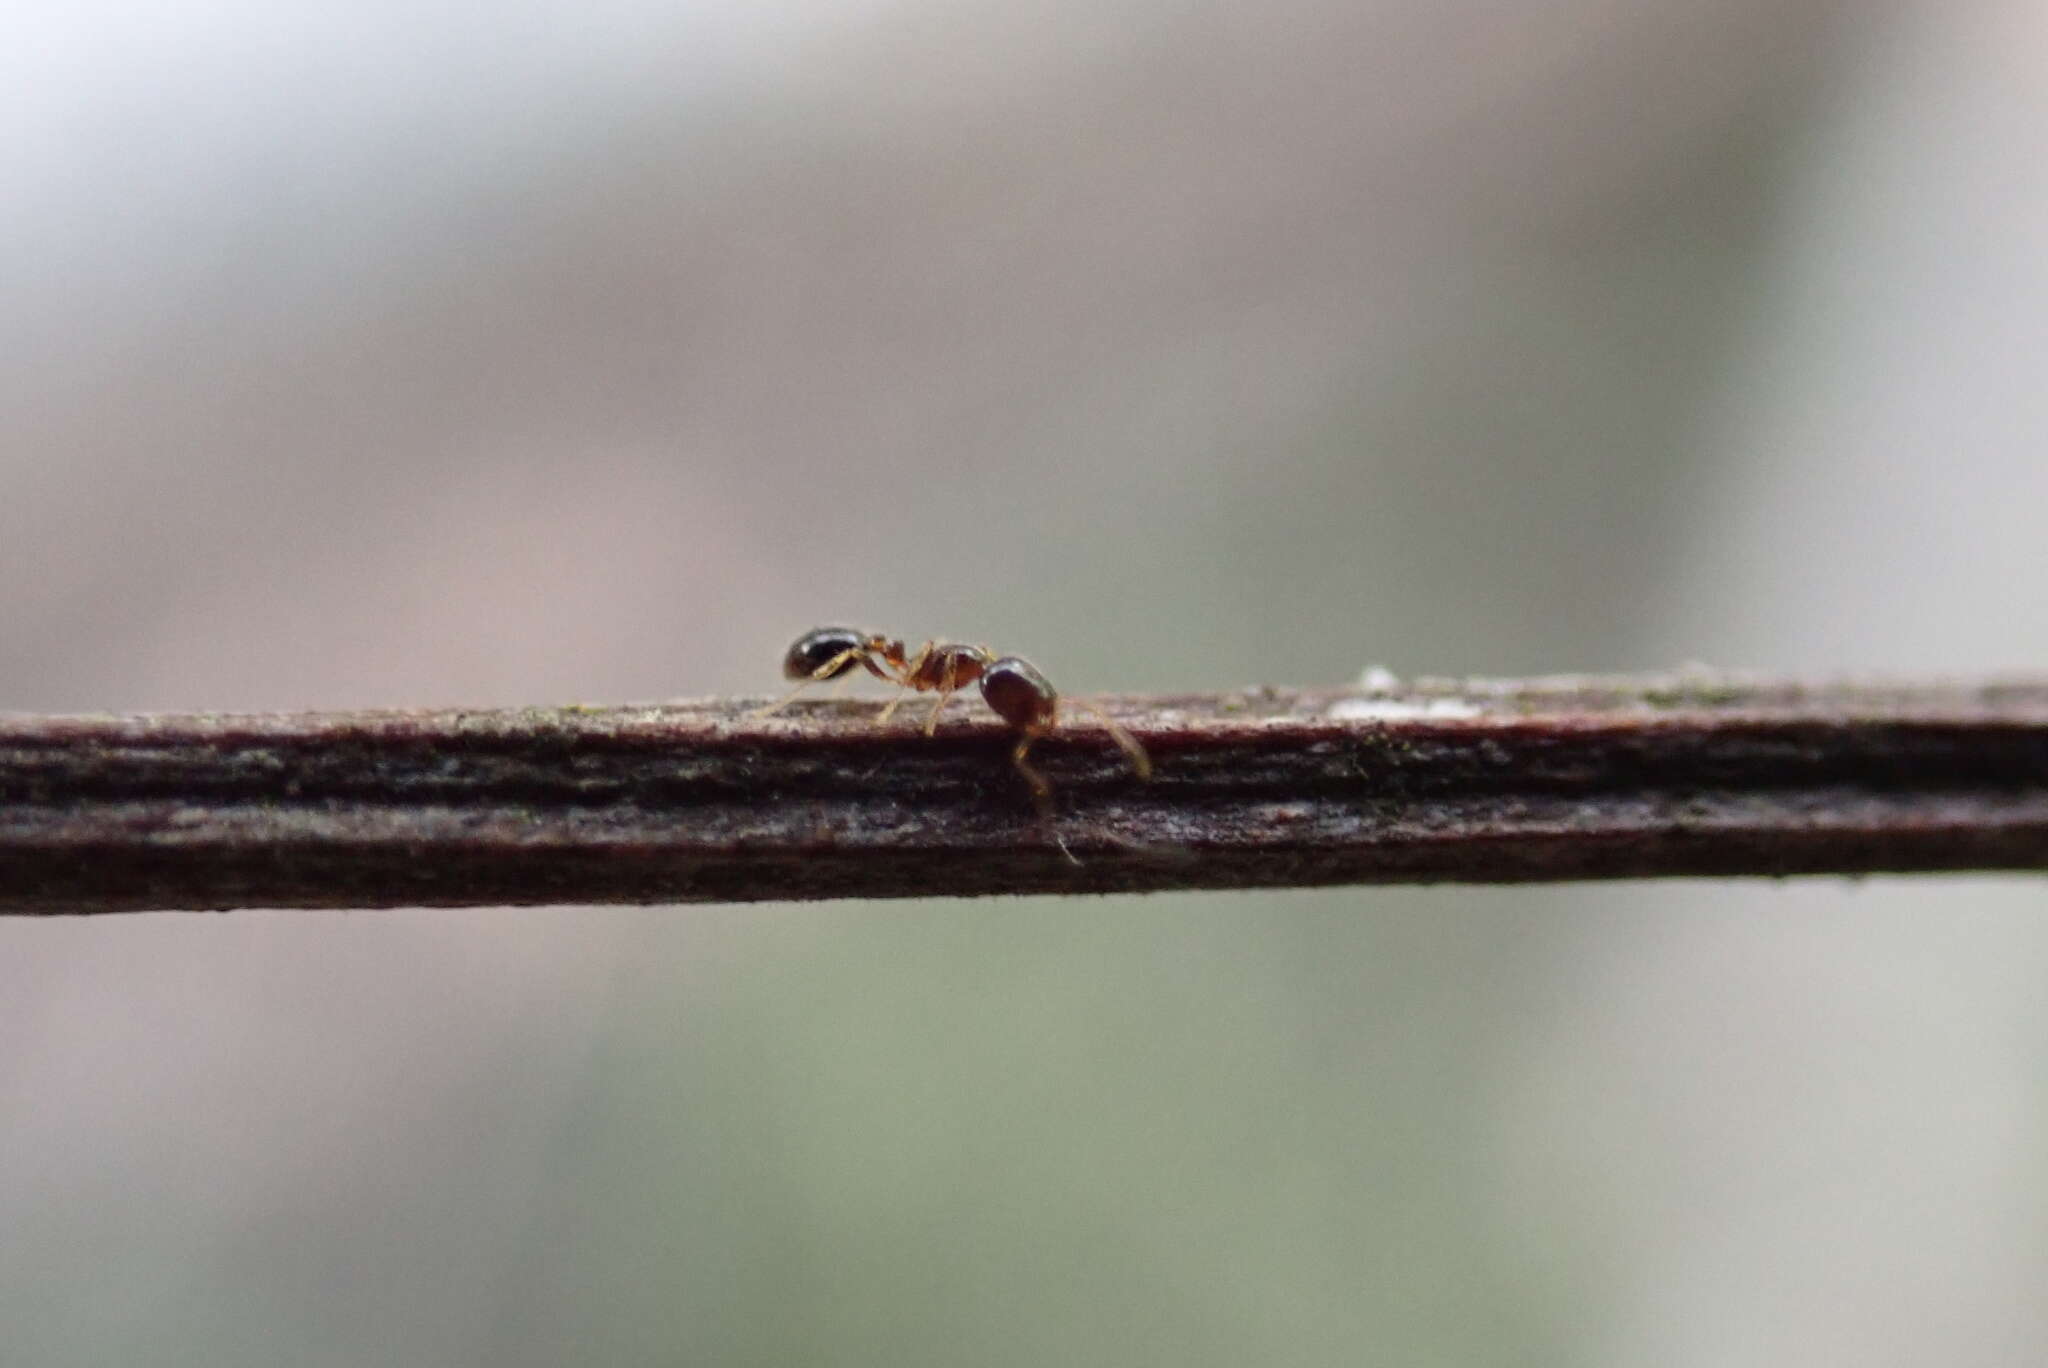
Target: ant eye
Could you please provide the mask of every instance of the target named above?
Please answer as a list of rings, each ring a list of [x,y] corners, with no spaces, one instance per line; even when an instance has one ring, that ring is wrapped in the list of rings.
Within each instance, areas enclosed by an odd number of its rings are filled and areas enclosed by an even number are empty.
[[[836,678],[857,667],[860,652],[869,639],[868,634],[844,627],[818,628],[803,635],[789,649],[782,667],[785,677],[794,680],[811,680],[819,677],[816,672],[838,658],[839,663],[825,678]]]
[[[1030,663],[1018,657],[1005,657],[995,661],[986,668],[981,680],[982,693],[989,706],[1010,725],[1021,729],[1050,724],[1054,717],[1057,694],[1045,677]]]

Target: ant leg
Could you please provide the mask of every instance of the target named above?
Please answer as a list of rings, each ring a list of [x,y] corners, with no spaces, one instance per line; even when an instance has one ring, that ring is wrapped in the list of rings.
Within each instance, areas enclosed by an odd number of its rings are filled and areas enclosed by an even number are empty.
[[[808,682],[816,682],[829,678],[850,660],[863,655],[863,649],[856,647],[839,653],[814,670]]]
[[[907,696],[907,693],[901,693],[890,699],[876,719],[876,725],[886,725],[891,717]]]
[[[1152,776],[1152,765],[1148,754],[1142,745],[1124,728],[1106,714],[1091,706],[1069,698],[1068,703],[1093,717],[1103,725],[1117,745],[1122,749],[1131,763],[1133,769],[1140,781],[1148,781]]]
[[[751,711],[748,716],[752,718],[765,718],[782,710],[797,698],[809,685],[809,681],[799,684],[779,700]]]
[[[935,643],[927,641],[910,661],[901,667],[898,678],[893,681],[908,691],[916,687],[911,681],[933,650]],[[907,696],[907,692],[892,698],[875,720],[877,725],[885,725]]]
[[[959,687],[957,679],[957,659],[949,659],[946,673],[938,688],[938,697],[931,709],[924,727],[925,736],[929,737],[934,735],[940,714]]]
[[[786,695],[778,701],[751,712],[750,717],[765,717],[780,711],[791,703],[806,689],[816,683],[826,679],[846,664],[849,659],[862,655],[860,648],[851,648],[836,655],[815,670],[809,678],[800,682]]]

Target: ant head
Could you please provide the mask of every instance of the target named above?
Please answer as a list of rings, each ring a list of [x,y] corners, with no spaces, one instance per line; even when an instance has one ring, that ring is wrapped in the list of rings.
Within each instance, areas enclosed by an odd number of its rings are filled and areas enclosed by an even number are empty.
[[[998,659],[987,666],[980,679],[981,691],[988,705],[1011,726],[1023,730],[1051,726],[1056,716],[1057,694],[1041,672],[1026,660],[1012,656]]]
[[[785,677],[794,680],[811,680],[821,678],[836,678],[855,668],[877,639],[872,634],[845,627],[824,627],[811,630],[800,637],[791,645],[785,657],[783,668]],[[837,660],[837,664],[824,677],[816,673]]]

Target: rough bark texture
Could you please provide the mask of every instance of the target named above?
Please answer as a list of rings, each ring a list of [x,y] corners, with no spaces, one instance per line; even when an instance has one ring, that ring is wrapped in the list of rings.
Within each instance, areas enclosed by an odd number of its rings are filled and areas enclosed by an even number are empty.
[[[0,913],[83,913],[157,909],[701,901],[1017,893],[1079,893],[1407,882],[2048,869],[2048,681],[1912,686],[1810,685],[1685,674],[1661,678],[1387,682],[1383,687],[1095,700],[1148,746],[1158,773],[1142,784],[1102,731],[1076,712],[1032,754],[1056,789],[1057,815],[1043,820],[1007,757],[1012,736],[974,700],[927,739],[915,705],[881,729],[873,703],[801,703],[771,718],[748,716],[757,699],[515,710],[107,717],[0,716]]]

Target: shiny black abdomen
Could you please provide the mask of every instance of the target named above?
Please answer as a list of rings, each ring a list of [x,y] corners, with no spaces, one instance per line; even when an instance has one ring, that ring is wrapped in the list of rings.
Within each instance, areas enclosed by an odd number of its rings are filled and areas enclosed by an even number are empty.
[[[860,664],[864,648],[873,639],[871,634],[844,627],[826,627],[812,630],[797,639],[790,647],[783,665],[785,677],[794,680],[828,679],[839,677]],[[827,675],[817,673],[836,658],[840,661]]]

